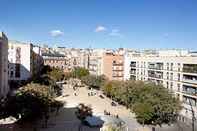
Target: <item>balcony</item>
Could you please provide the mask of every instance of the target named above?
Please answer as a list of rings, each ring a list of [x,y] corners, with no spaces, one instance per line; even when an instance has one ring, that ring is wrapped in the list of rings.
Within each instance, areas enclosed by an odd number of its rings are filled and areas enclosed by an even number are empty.
[[[123,77],[123,74],[122,74],[118,75],[120,74],[116,75],[118,74],[113,74],[112,77]]]
[[[148,71],[148,77],[156,78],[161,79],[163,79],[163,73],[162,72]]]
[[[135,75],[136,74],[136,70],[135,69],[131,69],[130,72],[130,74],[134,74]]]
[[[185,94],[197,96],[197,88],[195,87],[184,85],[183,84],[183,88],[182,93],[186,93]]]
[[[163,63],[149,63],[148,66],[149,69],[158,70],[163,70]]]
[[[131,80],[136,80],[136,76],[132,76],[131,74],[130,79]]]
[[[113,63],[113,66],[123,66],[125,64],[123,63]]]
[[[130,65],[130,67],[132,67],[136,68],[136,62],[131,62]]]
[[[197,106],[197,100],[196,99],[191,97],[183,96],[183,103],[187,105],[191,105],[190,104],[193,106]]]
[[[190,73],[197,73],[197,64],[184,64],[183,67],[183,72]]]
[[[194,84],[197,84],[197,76],[187,75],[183,75],[183,82]]]

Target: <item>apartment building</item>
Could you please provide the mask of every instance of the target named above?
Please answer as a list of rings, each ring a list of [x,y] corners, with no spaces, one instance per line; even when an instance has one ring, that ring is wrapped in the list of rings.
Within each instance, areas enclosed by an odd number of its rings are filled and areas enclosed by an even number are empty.
[[[8,54],[9,66],[9,81],[12,82],[16,81],[19,82],[26,81],[32,78],[33,74],[34,75],[40,74],[39,73],[42,68],[43,62],[43,58],[42,60],[40,49],[38,46],[34,46],[33,44],[24,43],[17,41],[9,41],[9,46],[8,50],[9,56]]]
[[[58,58],[60,63],[65,59],[64,69],[66,72],[66,70],[69,71],[75,68],[76,67],[83,67],[87,69],[88,67],[89,53],[88,49],[84,49],[70,48],[63,47],[49,48],[43,47],[42,49],[42,53],[47,56],[45,56],[44,55],[45,59],[47,57],[47,59],[44,60],[46,61],[48,59],[48,61],[50,56],[51,58],[49,59],[54,59],[54,60]],[[52,63],[53,67],[55,66],[57,67],[59,66]],[[50,63],[49,61],[46,63]],[[51,56],[48,55],[53,55]],[[61,58],[64,57],[63,59]]]
[[[124,61],[123,63],[124,59],[123,53],[124,54],[122,50],[114,51],[115,50],[99,49],[91,49],[93,50],[89,50],[88,67],[90,74],[97,75],[104,75],[110,80],[124,80]]]
[[[89,53],[87,49],[82,49],[70,48],[72,49],[68,49],[65,51],[65,55],[68,59],[68,64],[69,62],[68,68],[72,69],[71,70],[76,67],[82,67],[87,69],[88,67]]]
[[[8,68],[7,70],[8,66],[8,39],[4,33],[2,32],[0,32],[0,98],[5,97],[6,97],[7,94],[9,90],[8,81]]]
[[[65,72],[68,71],[67,64],[69,63],[67,63],[65,55],[64,55],[57,53],[42,53],[42,56],[44,60],[44,65],[48,65],[48,66],[61,69],[65,71]]]
[[[103,73],[103,56],[105,52],[105,50],[103,49],[90,49],[89,52],[88,61],[87,65],[88,63],[88,69],[90,73],[91,74],[95,75],[99,76],[97,75],[102,75]]]
[[[103,58],[103,74],[110,80],[125,80],[123,79],[124,77],[123,78],[124,72],[124,56],[120,54],[116,54],[116,53],[111,52],[109,53],[104,53]]]
[[[174,93],[176,97],[180,99],[183,103],[183,110],[181,111],[179,119],[187,123],[190,123],[192,118],[192,107],[194,111],[197,118],[197,56],[192,55],[187,51],[183,51],[171,50],[169,51],[160,51],[154,54],[148,54],[144,53],[136,55],[134,52],[134,54],[129,56],[125,55],[124,79],[126,80],[130,79],[134,80],[151,81],[162,85],[167,88]]]

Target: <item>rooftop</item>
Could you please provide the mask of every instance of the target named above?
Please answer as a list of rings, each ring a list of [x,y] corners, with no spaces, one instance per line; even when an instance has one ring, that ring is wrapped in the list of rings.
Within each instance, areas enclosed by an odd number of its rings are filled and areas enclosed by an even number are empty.
[[[57,53],[42,53],[42,56],[53,57],[65,57],[65,55]]]

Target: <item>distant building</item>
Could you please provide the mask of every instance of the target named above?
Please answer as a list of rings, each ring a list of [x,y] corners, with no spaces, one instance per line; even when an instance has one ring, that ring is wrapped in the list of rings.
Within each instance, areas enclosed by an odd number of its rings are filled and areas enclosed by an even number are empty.
[[[89,63],[89,68],[90,74],[97,75],[104,75],[110,80],[124,80],[124,60],[123,51],[121,49],[117,51],[102,49],[94,49],[90,52]]]
[[[65,71],[67,71],[67,63],[65,55],[60,54],[56,53],[43,53],[42,56],[44,60],[44,65],[48,65],[48,66],[61,69]]]
[[[57,67],[65,70],[66,71],[70,71],[76,67],[81,67],[88,68],[88,50],[84,49],[70,48],[61,47],[53,48],[44,48],[43,46],[42,50],[43,56],[45,60],[45,65],[48,65],[50,63],[52,67]],[[53,64],[53,60],[57,60],[56,59],[60,62],[54,63]],[[64,64],[63,65],[60,63],[64,62]],[[50,60],[51,58],[51,62]]]
[[[0,32],[0,98],[2,97],[6,97],[7,94],[9,90],[8,81],[8,39],[4,33],[2,32]]]
[[[41,54],[40,47],[36,46],[32,45],[34,44],[29,44],[16,41],[9,41],[9,47],[8,51],[9,53],[8,57],[9,63],[9,80],[12,81],[26,81],[30,79],[35,75],[39,75],[40,71],[42,68],[43,64],[43,60],[41,56]]]
[[[90,56],[89,61],[89,65],[88,69],[90,73],[90,74],[95,75],[97,75],[98,76],[103,74],[103,57],[101,56]]]
[[[119,54],[111,53],[105,53],[103,56],[103,74],[110,80],[124,80],[124,56]]]
[[[101,49],[93,49],[89,51],[88,64],[88,69],[90,73],[91,74],[95,75],[99,76],[97,75],[102,75],[103,73],[103,56],[105,52],[105,50]]]
[[[158,51],[158,52],[151,55],[152,54],[146,54],[142,53],[139,55],[129,55],[131,56],[125,55],[124,70],[124,75],[125,73],[124,79],[126,80],[130,80],[128,79],[134,80],[151,81],[156,83],[157,84],[161,84],[168,89],[174,93],[176,97],[180,99],[183,103],[183,107],[184,107],[180,114],[180,119],[181,121],[190,123],[192,118],[192,116],[191,105],[192,105],[196,116],[197,118],[197,58],[196,56],[192,56],[188,51],[174,50],[169,50],[171,51]]]

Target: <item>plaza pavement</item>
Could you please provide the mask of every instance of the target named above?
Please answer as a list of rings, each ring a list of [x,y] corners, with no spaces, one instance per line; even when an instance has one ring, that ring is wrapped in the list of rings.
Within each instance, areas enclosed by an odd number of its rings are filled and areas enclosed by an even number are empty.
[[[77,118],[75,114],[76,108],[76,107],[79,103],[83,103],[86,105],[91,105],[94,115],[101,115],[105,112],[103,111],[105,110],[111,114],[113,115],[117,115],[128,125],[129,131],[142,131],[141,128],[144,131],[150,131],[151,127],[145,127],[145,129],[139,124],[137,122],[135,118],[135,117],[136,116],[123,106],[120,105],[116,106],[111,106],[111,101],[110,99],[105,97],[104,99],[100,98],[99,95],[102,92],[95,91],[97,94],[94,96],[88,96],[89,91],[86,87],[79,88],[75,91],[73,90],[71,86],[65,85],[64,84],[63,92],[62,96],[61,96],[57,98],[56,99],[65,103],[64,107],[60,110],[58,114],[54,113],[52,115],[49,120],[47,128],[42,128],[42,123],[45,123],[42,121],[38,122],[38,124],[34,127],[37,127],[37,129],[29,128],[15,128],[17,129],[9,128],[1,128],[1,125],[0,127],[0,131],[98,131],[101,129],[97,128],[90,128],[81,124],[81,123]],[[177,124],[172,126],[156,127],[156,131],[189,131],[192,129],[188,127],[187,127],[183,124],[177,125]],[[77,95],[76,97],[74,94],[75,92]]]
[[[113,102],[108,98],[106,97],[103,99],[99,97],[99,94],[101,94],[101,92],[93,90],[92,92],[93,92],[97,94],[94,96],[88,96],[88,92],[89,94],[91,91],[84,87],[80,88],[79,88],[75,91],[67,85],[65,85],[63,91],[63,96],[61,96],[58,98],[57,99],[61,101],[65,101],[66,103],[65,107],[67,108],[71,108],[76,107],[79,103],[83,103],[92,107],[94,116],[95,115],[103,115],[105,109],[108,113],[109,111],[111,115],[117,115],[124,121],[125,121],[128,126],[129,130],[130,131],[137,131],[138,128],[142,128],[143,127],[139,124],[137,122],[133,113],[132,113],[123,106],[120,105],[116,106],[111,106],[111,102]],[[75,92],[77,95],[76,97],[74,94]]]

